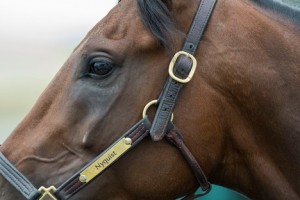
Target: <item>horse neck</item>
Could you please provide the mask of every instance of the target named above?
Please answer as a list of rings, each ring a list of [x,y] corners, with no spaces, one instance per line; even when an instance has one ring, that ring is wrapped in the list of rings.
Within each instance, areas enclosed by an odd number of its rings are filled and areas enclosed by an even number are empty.
[[[237,190],[255,199],[299,199],[300,178],[300,150],[299,146],[300,140],[300,72],[299,68],[300,58],[300,51],[299,47],[300,41],[299,33],[292,24],[279,18],[275,18],[265,14],[267,12],[246,1],[232,0],[219,0],[215,16],[212,21],[207,34],[208,50],[212,49],[209,56],[215,58],[209,69],[202,69],[202,74],[210,85],[225,97],[230,108],[226,114],[228,118],[228,126],[224,135],[224,154],[223,159],[218,165],[216,174],[212,178],[214,182]]]

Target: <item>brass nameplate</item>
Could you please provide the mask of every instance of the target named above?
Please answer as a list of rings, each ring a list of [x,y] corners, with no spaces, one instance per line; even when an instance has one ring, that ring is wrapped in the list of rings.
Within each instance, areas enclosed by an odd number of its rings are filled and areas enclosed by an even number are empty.
[[[113,146],[103,155],[81,173],[79,178],[81,182],[87,183],[93,179],[109,166],[124,153],[131,147],[131,143],[126,142],[126,138],[123,138],[117,143]]]

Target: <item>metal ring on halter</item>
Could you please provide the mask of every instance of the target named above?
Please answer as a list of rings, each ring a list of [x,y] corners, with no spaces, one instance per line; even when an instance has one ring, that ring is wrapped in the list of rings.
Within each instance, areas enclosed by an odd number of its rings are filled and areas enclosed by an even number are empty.
[[[147,111],[149,108],[150,107],[153,105],[157,105],[158,101],[159,100],[153,100],[151,101],[147,104],[146,105],[143,110],[142,116],[143,116],[144,119],[147,113]],[[174,117],[174,116],[173,112],[170,120],[171,121],[173,121]]]

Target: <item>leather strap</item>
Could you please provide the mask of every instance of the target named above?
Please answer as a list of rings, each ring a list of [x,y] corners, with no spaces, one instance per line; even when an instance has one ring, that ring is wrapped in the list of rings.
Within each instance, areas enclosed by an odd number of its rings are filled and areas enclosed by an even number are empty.
[[[184,45],[183,50],[191,54],[195,53],[198,47],[200,41],[203,35],[204,31],[207,26],[210,17],[217,0],[201,0],[201,2],[199,6],[199,8],[195,16],[191,27],[188,34]]]
[[[4,155],[0,152],[0,171],[1,175],[19,191],[27,200],[33,200],[40,196],[41,195],[39,191],[34,187],[28,179],[24,176],[7,160]]]
[[[200,197],[207,195],[210,191],[211,189],[208,190],[203,192],[199,194],[197,194],[197,189],[195,192],[188,195],[182,198],[181,200],[194,200],[199,198]]]
[[[170,130],[166,135],[166,139],[178,148],[185,159],[188,163],[192,170],[202,190],[205,194],[209,192],[211,187],[211,185],[208,181],[203,171],[197,161],[193,155],[187,147],[184,142],[183,137],[179,131],[175,127],[172,123],[169,124]]]
[[[154,141],[158,141],[162,139],[166,133],[166,130],[172,114],[175,104],[176,100],[181,89],[183,84],[174,80],[170,77],[169,77],[162,91],[158,100],[159,105],[150,131],[150,135]],[[197,12],[195,16],[191,27],[184,44],[183,51],[184,51],[193,55],[196,51],[199,44],[201,38],[207,25],[208,21],[214,7],[216,0],[202,0],[200,4]],[[178,59],[175,65],[174,70],[174,74],[181,78],[185,78],[189,75],[192,65],[192,60],[186,56],[181,55]]]
[[[57,190],[55,194],[55,196],[59,197],[60,200],[66,200],[70,198],[74,195],[81,190],[91,182],[94,180],[92,180],[87,183],[82,182],[80,179],[80,175],[84,170],[93,165],[93,163],[106,154],[107,150],[108,151],[116,144],[122,139],[125,137],[130,138],[132,142],[131,147],[129,150],[136,146],[142,140],[149,134],[149,131],[151,124],[148,118],[144,118],[129,130],[118,140],[91,162],[79,171],[72,177],[60,186]],[[98,177],[101,174],[108,169],[111,165],[117,161],[120,157],[119,158],[110,163],[108,167],[95,177],[94,178]],[[125,155],[128,151],[125,151],[121,156]]]

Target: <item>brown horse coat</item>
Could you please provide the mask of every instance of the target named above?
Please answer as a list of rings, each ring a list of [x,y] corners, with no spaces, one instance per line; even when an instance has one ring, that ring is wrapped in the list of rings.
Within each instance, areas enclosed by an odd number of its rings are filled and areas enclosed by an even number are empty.
[[[287,18],[259,6],[248,0],[219,0],[196,55],[198,66],[194,79],[184,87],[175,109],[175,123],[184,135],[187,144],[203,168],[212,183],[223,185],[245,194],[253,199],[300,199],[300,65],[300,41],[299,26]],[[94,27],[76,49],[41,96],[34,107],[1,147],[1,151],[36,185],[58,185],[104,149],[141,118],[140,114],[145,104],[158,96],[167,75],[167,68],[170,57],[168,53],[157,41],[141,20],[136,1],[130,0],[122,0],[108,15]],[[72,199],[174,199],[192,191],[198,186],[188,166],[176,149],[172,147],[164,141],[155,143],[148,138],[88,187]],[[171,38],[175,49],[180,49],[184,38],[181,32],[187,33],[200,0],[164,0],[180,32],[174,32]],[[109,76],[104,78],[97,75],[90,69],[93,59],[114,64],[114,70]],[[22,199],[4,180],[0,179],[0,200]]]

